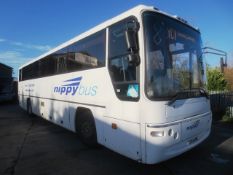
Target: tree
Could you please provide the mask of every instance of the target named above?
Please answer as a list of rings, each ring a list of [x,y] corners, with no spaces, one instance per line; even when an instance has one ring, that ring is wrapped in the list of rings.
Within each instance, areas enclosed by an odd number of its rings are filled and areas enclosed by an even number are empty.
[[[216,68],[212,69],[214,68],[208,68],[207,71],[207,89],[210,91],[222,91],[227,90],[227,82],[225,78],[223,73],[222,73]]]

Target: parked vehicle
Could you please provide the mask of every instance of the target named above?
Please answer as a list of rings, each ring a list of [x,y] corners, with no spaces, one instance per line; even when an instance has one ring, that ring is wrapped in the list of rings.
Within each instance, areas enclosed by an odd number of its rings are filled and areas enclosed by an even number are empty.
[[[120,154],[143,163],[152,164],[163,161],[178,155],[196,146],[205,140],[210,133],[212,117],[209,99],[204,89],[204,70],[203,66],[200,31],[193,27],[180,17],[169,15],[153,7],[140,5],[93,28],[20,67],[19,72],[19,105],[30,114],[35,114],[72,131],[77,132],[83,142],[90,145],[100,144]]]

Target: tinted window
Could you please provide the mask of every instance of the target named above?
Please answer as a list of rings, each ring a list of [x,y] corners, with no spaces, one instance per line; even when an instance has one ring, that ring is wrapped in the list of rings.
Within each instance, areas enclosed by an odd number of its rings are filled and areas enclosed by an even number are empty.
[[[128,58],[129,60],[128,55],[124,55],[126,56],[117,57],[114,59],[112,59],[110,64],[111,64],[110,70],[111,70],[113,80],[116,82],[123,81],[136,81],[136,67],[133,65],[129,63]]]
[[[52,53],[52,57],[55,61],[55,74],[59,74],[67,72],[67,48],[63,48],[65,49],[62,49],[53,54]]]
[[[128,50],[126,41],[125,36],[125,32],[127,28],[127,21],[129,21],[129,19],[127,20],[125,20],[114,25],[109,28],[109,57],[113,57],[121,55],[123,55],[129,52]]]
[[[74,43],[71,45],[58,51],[23,68],[20,72],[21,76],[21,80],[26,80],[34,78],[49,76],[57,74],[65,73],[75,71],[93,68],[96,68],[105,66],[105,58],[106,38],[106,34],[105,30],[103,30],[86,38]]]
[[[68,72],[79,70],[92,68],[105,66],[105,49],[106,45],[105,44],[106,36],[105,31],[101,31],[101,32],[95,34],[84,39],[73,44],[67,48],[67,53],[66,57],[67,67]]]
[[[26,80],[38,77],[39,67],[39,66],[38,62],[35,62],[31,64],[22,69],[22,80]]]
[[[22,81],[22,69],[20,69],[19,72],[19,81]]]
[[[56,61],[52,56],[52,55],[46,57],[45,58],[40,60],[39,63],[39,72],[40,70],[39,76],[41,77],[45,76],[54,75],[56,70]]]

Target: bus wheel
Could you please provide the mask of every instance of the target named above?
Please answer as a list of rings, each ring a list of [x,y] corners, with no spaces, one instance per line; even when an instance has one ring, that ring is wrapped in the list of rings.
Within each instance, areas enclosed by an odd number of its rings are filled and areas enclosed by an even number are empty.
[[[27,113],[31,118],[32,116],[32,108],[30,99],[28,99],[27,102]]]
[[[77,122],[76,127],[77,125],[77,133],[80,138],[82,141],[82,142],[91,147],[93,147],[97,146],[97,140],[96,129],[94,119],[90,111],[85,111],[85,112],[80,114],[80,116],[78,116]]]

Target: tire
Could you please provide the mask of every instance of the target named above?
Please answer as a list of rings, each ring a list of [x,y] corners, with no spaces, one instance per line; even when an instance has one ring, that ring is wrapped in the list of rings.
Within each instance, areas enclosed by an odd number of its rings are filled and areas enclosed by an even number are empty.
[[[96,147],[98,145],[97,142],[97,137],[95,124],[93,116],[90,111],[85,111],[85,112],[80,114],[77,119],[76,122],[76,130],[78,135],[83,143],[90,147]]]
[[[32,117],[33,116],[31,102],[29,98],[27,101],[27,114],[30,116],[28,117]]]

